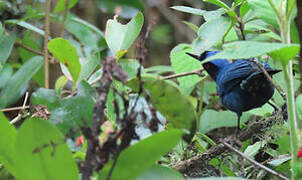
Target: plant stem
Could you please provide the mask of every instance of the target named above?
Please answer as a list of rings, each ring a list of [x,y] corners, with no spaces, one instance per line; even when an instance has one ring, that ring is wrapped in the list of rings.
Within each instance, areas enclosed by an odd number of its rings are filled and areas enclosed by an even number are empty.
[[[48,50],[47,46],[48,44],[49,31],[50,15],[50,6],[51,0],[46,0],[45,7],[45,27],[44,44],[44,85],[47,90],[49,87],[49,66],[48,55],[49,57]]]

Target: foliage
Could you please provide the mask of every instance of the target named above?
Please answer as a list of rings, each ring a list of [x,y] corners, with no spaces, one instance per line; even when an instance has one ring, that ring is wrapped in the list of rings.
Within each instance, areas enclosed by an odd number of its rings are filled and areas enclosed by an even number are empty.
[[[299,75],[297,56],[300,50],[298,30],[294,22],[297,7],[295,0],[236,0],[232,1],[208,0],[198,2],[202,9],[186,1],[173,2],[172,8],[163,10],[167,4],[145,2],[140,0],[101,0],[89,2],[97,9],[109,14],[96,22],[89,22],[78,13],[83,1],[73,0],[58,0],[49,15],[43,8],[46,2],[39,1],[32,5],[15,1],[0,1],[1,22],[0,31],[0,179],[79,179],[80,175],[85,180],[91,178],[100,179],[184,179],[183,174],[190,178],[205,179],[270,179],[272,175],[248,162],[243,163],[242,158],[232,152],[224,153],[217,150],[222,146],[220,138],[233,137],[237,116],[223,107],[219,102],[215,83],[209,79],[206,73],[196,73],[205,63],[214,59],[223,59],[234,60],[242,58],[257,58],[265,60],[275,68],[283,69],[282,75],[276,77],[275,82],[285,90],[287,99],[283,99],[276,91],[271,101],[280,111],[275,113],[268,105],[243,113],[240,130],[250,132],[254,124],[269,122],[273,122],[256,130],[262,131],[247,138],[238,137],[235,142],[243,141],[236,147],[247,156],[279,173],[295,179],[301,179],[301,159],[296,158],[301,142],[302,96],[295,93],[301,85],[299,79],[293,76],[293,72]],[[208,157],[198,161],[201,169],[185,171],[179,168],[180,164],[190,162],[191,158],[202,158],[204,154]],[[185,53],[199,54],[211,50],[222,51],[200,63]],[[147,17],[152,6],[173,25],[163,24]],[[46,47],[42,43],[48,31],[47,27],[43,25],[46,17],[51,18],[51,31]],[[172,33],[190,37],[186,40],[172,40]],[[164,53],[170,59],[166,64],[160,51],[166,46],[170,49]],[[183,15],[184,25],[173,18],[173,13]],[[43,87],[49,76],[51,90]],[[188,17],[198,18],[202,25],[188,19]],[[84,142],[76,143],[79,136]],[[190,33],[184,32],[182,28],[187,28]],[[147,61],[157,59],[160,63]],[[168,46],[173,42],[174,49]],[[212,177],[221,175],[230,177]],[[16,109],[18,113],[11,113]]]

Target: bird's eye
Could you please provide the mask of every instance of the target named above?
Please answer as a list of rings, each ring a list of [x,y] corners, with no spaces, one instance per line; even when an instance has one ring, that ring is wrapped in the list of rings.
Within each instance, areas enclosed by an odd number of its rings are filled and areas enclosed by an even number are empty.
[[[209,69],[210,68],[210,64],[206,63],[205,65],[204,63],[204,68]]]

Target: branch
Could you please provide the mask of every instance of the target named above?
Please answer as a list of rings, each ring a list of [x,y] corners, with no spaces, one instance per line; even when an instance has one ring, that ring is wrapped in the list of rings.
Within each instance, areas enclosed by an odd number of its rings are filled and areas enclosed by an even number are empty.
[[[15,44],[17,46],[19,46],[31,52],[41,56],[44,56],[44,53],[33,49],[25,45],[18,41],[16,41]]]
[[[165,80],[170,79],[182,77],[192,75],[197,75],[203,77],[204,75],[202,72],[205,70],[203,69],[199,69],[189,72],[180,73],[167,76],[164,77]]]
[[[242,142],[247,140],[254,136],[256,136],[262,134],[271,127],[282,119],[282,113],[279,111],[274,115],[267,118],[260,118],[253,123],[246,131],[241,131],[237,139],[234,134],[225,138],[224,137],[224,141],[228,141],[229,143],[234,144],[239,140]],[[215,157],[216,157],[228,150],[225,147],[222,143],[220,143],[215,146],[212,147],[202,154],[199,154],[189,159],[180,162],[175,165],[174,166],[175,169],[185,174],[189,174],[190,170],[196,167],[205,166],[207,165],[208,161]]]
[[[48,42],[49,33],[50,15],[50,8],[51,0],[46,0],[45,7],[45,26],[44,45],[44,78],[45,88],[49,89],[49,66],[48,55],[49,57],[48,50],[48,46],[47,48]]]
[[[17,116],[18,117],[15,117],[11,122],[10,120],[10,124],[14,124],[20,120],[21,119],[23,110],[25,109],[29,94],[27,93],[29,92],[26,92],[23,104],[22,109],[21,108]]]
[[[285,180],[289,180],[290,179],[277,172],[263,165],[252,159],[251,158],[240,151],[233,147],[225,141],[224,140],[220,140],[220,141],[224,146],[228,147],[228,148],[236,153],[243,158],[249,161],[256,166],[257,166],[262,169],[273,175],[274,175],[280,178],[281,179]]]

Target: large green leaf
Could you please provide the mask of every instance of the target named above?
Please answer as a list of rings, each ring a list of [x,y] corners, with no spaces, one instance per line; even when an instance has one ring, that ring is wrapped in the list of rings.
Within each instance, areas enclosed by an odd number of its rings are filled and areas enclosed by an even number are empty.
[[[116,56],[118,52],[118,51],[125,50],[127,50],[132,44],[139,34],[141,30],[143,24],[144,18],[142,13],[138,13],[129,23],[125,25],[121,24],[116,20],[108,20],[107,22],[105,35],[106,41],[109,47],[113,52]]]
[[[31,103],[36,104],[41,104],[47,106],[48,110],[52,111],[60,105],[60,100],[58,96],[57,96],[55,91],[50,89],[40,88],[31,95]]]
[[[192,52],[192,50],[189,46],[189,45],[184,44],[180,44],[174,48],[171,52],[170,55],[171,63],[175,73],[180,73],[189,72],[197,69],[201,69],[202,67],[201,63],[193,58],[185,54],[187,52]],[[197,75],[191,75],[189,76],[177,78],[178,82],[179,82],[179,86],[181,90],[184,94],[189,95],[193,89],[196,84],[197,83],[203,79],[205,77],[200,77]]]
[[[277,21],[277,16],[274,11],[270,5],[268,1],[264,0],[248,0],[248,4],[251,9],[253,10],[255,15],[262,20],[267,23],[273,26],[278,29],[279,29],[278,20]]]
[[[0,163],[4,165],[6,169],[15,175],[14,161],[15,159],[14,154],[13,154],[16,136],[16,130],[9,122],[5,117],[1,111],[0,113]]]
[[[100,54],[98,53],[95,54],[90,56],[84,59],[84,62],[81,63],[82,69],[81,67],[81,71],[79,77],[79,81],[84,80],[82,79],[87,79],[93,72],[97,66],[98,65],[100,64]]]
[[[4,87],[5,87],[6,84],[9,80],[10,79],[13,72],[13,70],[10,64],[5,64],[4,66],[0,67],[0,90]]]
[[[122,68],[127,74],[128,75],[128,79],[132,79],[133,77],[137,76],[137,72],[140,66],[139,62],[137,60],[133,59],[120,59],[118,62],[119,64]],[[141,72],[142,75],[144,73],[144,69],[142,67]]]
[[[24,89],[28,82],[43,65],[44,62],[42,57],[38,56],[35,56],[23,64],[19,70],[14,74],[4,88],[0,98],[1,99],[0,104],[0,108],[2,108],[12,103],[18,99],[22,94],[23,91],[24,93]]]
[[[70,20],[76,22],[76,23],[84,25],[84,26],[93,31],[97,34],[102,37],[104,37],[104,33],[98,29],[98,28],[87,22],[81,19],[76,17],[72,17]]]
[[[222,111],[206,110],[202,115],[200,118],[200,126],[199,128],[202,133],[206,133],[214,129],[222,127],[235,127],[237,124],[237,115],[234,113],[230,111]],[[243,113],[242,117],[240,122],[241,124],[247,121],[249,117],[249,114],[247,113]]]
[[[72,8],[78,1],[79,0],[59,0],[56,5],[54,10],[54,14],[55,13],[63,12],[66,8],[66,1],[68,1],[68,8]]]
[[[214,59],[222,59],[224,58],[229,59],[233,59],[248,58],[260,56],[264,54],[268,54],[274,59],[281,62],[282,64],[286,64],[290,60],[298,54],[300,47],[298,44],[293,44],[271,43],[264,42],[246,41],[237,41],[237,42],[226,44],[224,46],[224,50],[221,52],[215,55],[208,58],[204,61],[201,63],[204,63]]]
[[[0,37],[0,66],[4,64],[5,64],[5,63],[9,56],[12,50],[15,40],[15,36],[9,36],[3,35],[1,36]]]
[[[74,83],[75,86],[76,82],[78,79],[81,69],[81,64],[80,64],[78,55],[75,47],[72,46],[69,41],[61,38],[55,38],[57,39],[52,39],[48,44],[48,48],[51,53],[62,63],[66,66],[72,76]]]
[[[145,139],[140,141],[121,152],[115,165],[115,167],[111,177],[112,180],[127,179],[134,179],[150,167],[161,157],[167,153],[175,146],[179,143],[184,132],[181,130],[172,129],[164,131],[155,134]],[[101,172],[99,176],[99,180],[102,180],[106,178],[109,171],[112,165],[112,161],[107,163]],[[129,159],[131,159],[131,163],[129,163]]]
[[[60,106],[56,107],[55,109],[51,111],[51,115],[49,121],[57,126],[63,133],[67,133],[72,129],[78,129],[83,126],[89,126],[92,120],[93,111],[94,103],[93,96],[94,98],[94,90],[87,82],[83,81],[81,81],[78,86],[78,93],[77,95],[73,97],[69,97],[64,99],[60,102]],[[53,103],[49,105],[54,105],[54,103]]]
[[[219,17],[203,24],[200,28],[198,32],[198,38],[194,43],[194,48],[193,48],[195,53],[201,53],[210,48],[220,41],[221,41],[223,37],[227,32],[230,26],[231,26],[231,22],[228,18],[224,17]]]
[[[175,85],[175,84],[170,81],[167,81],[159,77],[150,75],[143,75],[142,78],[143,84],[143,88],[149,92],[151,96],[151,102],[156,109],[160,112],[171,122],[174,127],[179,128],[183,128],[190,129],[195,125],[196,115],[195,109],[190,101],[187,96],[183,95]],[[137,78],[131,80],[127,83],[133,90],[137,91],[139,87],[139,82]]]
[[[21,127],[17,134],[15,146],[15,158],[17,177],[18,179],[27,180],[31,180],[35,179],[44,180],[69,179],[74,180],[79,179],[79,176],[77,166],[71,152],[65,143],[64,136],[53,126],[44,120],[38,119],[27,119]]]
[[[158,165],[154,165],[140,175],[136,180],[156,180],[154,179],[163,180],[182,180],[184,179],[182,175],[182,174],[177,171],[172,169],[165,166]]]

